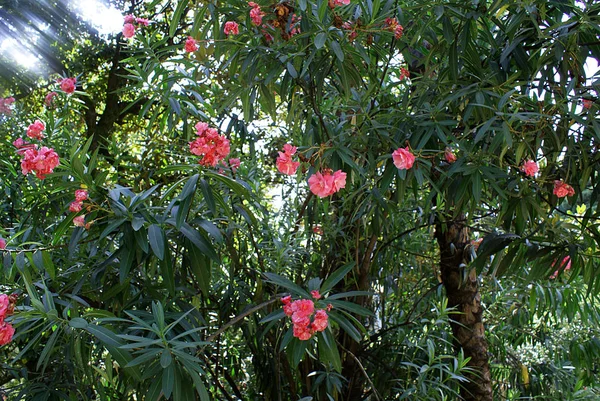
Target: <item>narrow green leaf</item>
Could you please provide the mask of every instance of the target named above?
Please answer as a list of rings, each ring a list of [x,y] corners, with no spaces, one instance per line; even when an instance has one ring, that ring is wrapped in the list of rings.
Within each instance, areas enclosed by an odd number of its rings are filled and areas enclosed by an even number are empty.
[[[164,260],[165,250],[165,242],[164,233],[161,227],[153,224],[149,227],[148,232],[148,239],[153,252],[160,260]]]
[[[324,45],[327,37],[327,35],[325,32],[321,32],[316,35],[314,40],[314,44],[317,49],[321,49]]]
[[[335,271],[326,279],[321,287],[321,294],[325,294],[331,290],[337,283],[345,277],[347,273],[351,271],[355,265],[355,261],[349,263]]]

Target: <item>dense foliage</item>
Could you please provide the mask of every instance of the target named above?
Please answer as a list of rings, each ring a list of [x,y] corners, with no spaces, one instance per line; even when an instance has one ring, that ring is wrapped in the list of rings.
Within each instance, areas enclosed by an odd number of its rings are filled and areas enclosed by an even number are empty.
[[[236,1],[154,0],[123,2],[123,32],[104,37],[70,11],[66,1],[0,3],[0,24],[27,29],[27,16],[38,12],[51,27],[52,35],[35,25],[46,50],[47,71],[38,77],[2,58],[0,125],[0,232],[3,261],[0,294],[0,390],[12,400],[213,400],[385,400],[598,399],[600,348],[600,249],[598,80],[600,5],[593,1],[529,1],[417,2],[405,0]],[[66,11],[65,16],[47,12],[52,6]]]

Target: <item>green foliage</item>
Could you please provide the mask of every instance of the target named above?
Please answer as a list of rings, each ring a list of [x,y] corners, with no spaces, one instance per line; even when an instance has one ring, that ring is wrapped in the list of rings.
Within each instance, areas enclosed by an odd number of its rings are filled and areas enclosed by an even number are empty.
[[[455,352],[450,322],[462,311],[451,308],[441,290],[438,266],[440,253],[431,231],[436,222],[464,221],[482,244],[467,246],[464,277],[475,267],[480,282],[495,394],[498,399],[594,399],[598,397],[600,277],[597,142],[600,136],[597,74],[585,69],[600,59],[597,40],[600,6],[594,2],[472,2],[356,1],[336,7],[328,1],[260,2],[266,27],[252,25],[248,2],[144,1],[127,11],[154,21],[128,42],[119,34],[100,41],[95,35],[66,33],[74,46],[58,40],[50,49],[82,84],[74,95],[59,94],[52,107],[42,104],[47,88],[56,89],[55,76],[40,76],[31,91],[21,93],[12,115],[0,115],[0,236],[6,238],[0,292],[20,294],[16,312],[9,320],[16,328],[15,340],[1,349],[0,385],[11,399],[43,400],[194,399],[362,400],[371,399],[452,400],[474,372],[462,351]],[[37,118],[47,123],[43,144],[57,150],[62,163],[43,181],[19,171],[21,156],[11,144]],[[311,290],[319,290],[318,309],[331,305],[328,328],[305,341],[296,338],[278,300],[285,295],[312,300]],[[219,130],[232,143],[230,156],[242,159],[238,169],[226,160],[213,168],[202,166],[188,148],[200,120]],[[328,169],[346,172],[346,187],[326,199],[313,196],[306,182],[310,174]],[[287,142],[297,147],[301,167],[295,177],[284,176],[274,168],[277,154]],[[407,146],[417,159],[412,169],[398,170],[390,153]],[[82,212],[69,212],[76,188],[90,192]],[[572,185],[576,194],[562,199],[552,194],[555,179]],[[541,171],[533,178],[520,171],[525,160],[536,160]],[[182,48],[188,35],[198,40],[199,51],[187,54]],[[1,76],[6,88],[19,88],[17,72]],[[240,34],[227,36],[222,29],[227,20],[239,23]],[[405,33],[396,39],[388,18],[397,18]],[[42,15],[48,4],[26,4],[34,14]],[[74,227],[73,217],[85,214],[86,227]],[[447,148],[458,157],[453,163],[443,156]],[[411,78],[401,78],[400,67],[409,70]],[[592,101],[590,108],[579,107],[583,99]],[[25,16],[12,5],[13,18]]]

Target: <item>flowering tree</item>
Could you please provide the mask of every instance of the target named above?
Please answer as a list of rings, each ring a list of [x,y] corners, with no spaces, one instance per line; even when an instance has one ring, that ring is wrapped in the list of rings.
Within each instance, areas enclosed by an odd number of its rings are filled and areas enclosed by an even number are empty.
[[[0,343],[9,360],[1,379],[14,399],[50,395],[57,399],[239,399],[376,400],[397,398],[486,400],[544,394],[530,376],[555,379],[559,376],[535,370],[531,360],[511,366],[505,340],[518,349],[536,336],[513,337],[510,329],[529,330],[551,309],[557,325],[566,320],[598,315],[598,239],[597,84],[585,66],[599,60],[597,3],[465,3],[392,1],[200,2],[146,1],[124,11],[122,32],[113,38],[113,57],[101,65],[107,80],[85,67],[48,81],[30,95],[31,104],[7,96],[0,101],[4,146],[2,184],[7,197],[2,209],[3,288],[6,313],[0,315]],[[585,357],[600,351],[592,336],[585,341],[586,352],[570,351],[560,360],[572,360],[576,369],[552,395],[597,396],[595,364]],[[546,302],[545,288],[561,296]],[[485,303],[492,309],[486,334]],[[501,315],[527,317],[502,323]],[[508,314],[500,305],[509,303],[516,309]],[[490,354],[500,369],[490,370]],[[575,291],[563,291],[566,278]]]

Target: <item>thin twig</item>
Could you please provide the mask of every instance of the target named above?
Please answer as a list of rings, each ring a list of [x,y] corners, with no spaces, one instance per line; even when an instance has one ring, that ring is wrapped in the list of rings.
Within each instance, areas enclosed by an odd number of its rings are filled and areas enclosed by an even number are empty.
[[[359,359],[350,351],[338,342],[337,342],[340,347],[353,358],[358,365],[361,371],[365,377],[372,389],[376,399],[379,401],[381,401],[381,399],[378,392],[373,383],[368,375]]]

